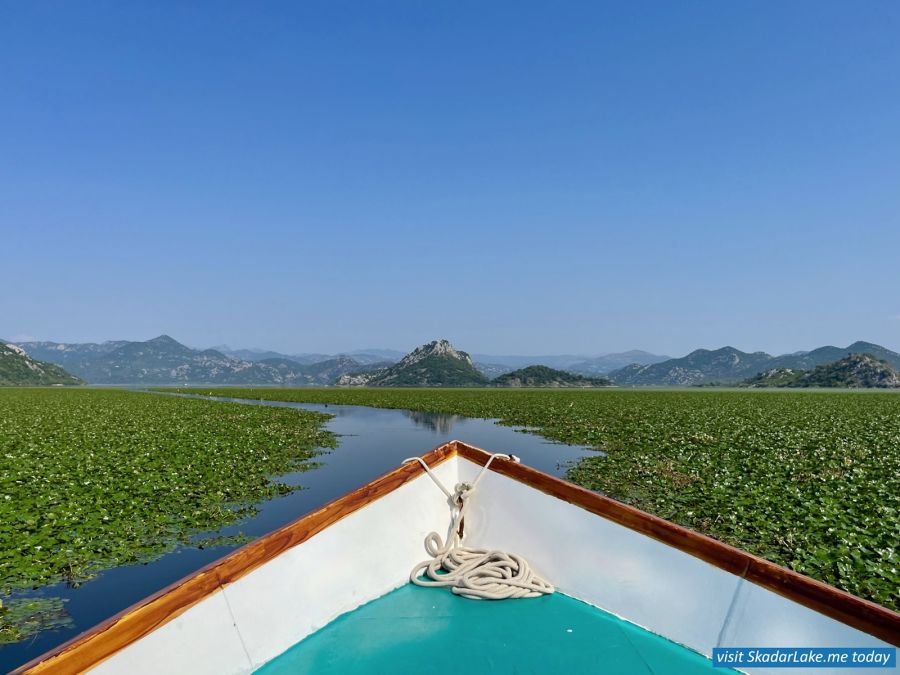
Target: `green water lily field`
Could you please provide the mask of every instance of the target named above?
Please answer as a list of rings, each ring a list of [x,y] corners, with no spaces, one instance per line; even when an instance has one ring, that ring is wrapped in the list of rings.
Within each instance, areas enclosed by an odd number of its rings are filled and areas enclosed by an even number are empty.
[[[61,582],[79,584],[105,568],[150,560],[191,541],[191,536],[235,523],[254,512],[252,503],[297,489],[271,478],[309,467],[317,447],[335,445],[334,437],[321,429],[326,416],[299,410],[258,407],[112,390],[0,389],[0,600],[14,592]],[[0,643],[23,638],[42,624],[59,621],[62,607],[52,599],[12,599],[0,605]]]

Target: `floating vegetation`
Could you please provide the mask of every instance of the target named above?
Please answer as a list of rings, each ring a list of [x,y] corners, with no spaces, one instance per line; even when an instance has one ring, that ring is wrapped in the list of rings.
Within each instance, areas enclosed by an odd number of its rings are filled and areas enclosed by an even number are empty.
[[[196,539],[191,543],[200,550],[224,547],[233,547],[245,544],[253,540],[253,537],[240,533],[233,535],[225,536],[223,535]]]
[[[571,480],[810,576],[900,611],[900,394],[857,392],[637,391],[563,391],[326,389],[257,389],[199,390],[195,392],[254,399],[363,405],[500,419],[503,424],[532,428],[549,439],[599,448],[607,454],[582,459],[568,474]]]
[[[67,613],[62,599],[53,597],[47,598],[23,598],[10,600],[5,603],[0,599],[0,645],[16,642],[33,636],[42,631],[68,627],[72,624],[72,619]]]
[[[110,390],[72,390],[0,389],[0,596],[63,581],[76,587],[103,569],[152,560],[204,532],[216,531],[255,513],[254,503],[299,489],[276,480],[277,475],[308,469],[318,446],[334,447],[335,437],[321,429],[328,416],[305,411],[259,407]],[[218,538],[203,542],[204,547],[239,542]],[[4,627],[6,637],[19,634]],[[13,614],[13,600],[4,614]]]

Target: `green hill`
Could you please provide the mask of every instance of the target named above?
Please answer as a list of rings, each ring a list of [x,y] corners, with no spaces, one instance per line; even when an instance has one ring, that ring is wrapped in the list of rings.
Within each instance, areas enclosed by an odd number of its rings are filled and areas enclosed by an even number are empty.
[[[893,388],[900,387],[900,375],[887,361],[878,359],[870,354],[851,354],[846,357],[832,363],[818,366],[809,371],[780,368],[773,368],[745,381],[746,385],[752,387],[780,387],[803,388],[815,387],[836,388]]]
[[[23,350],[15,345],[0,343],[0,386],[33,386],[56,385],[75,385],[83,383],[80,379],[74,377],[57,365],[33,359]]]
[[[807,371],[797,369],[781,367],[774,367],[766,370],[744,381],[742,384],[749,387],[784,387],[793,386]]]
[[[342,376],[337,381],[338,385],[355,386],[439,387],[486,386],[490,380],[476,369],[470,356],[465,352],[457,350],[446,340],[437,340],[422,346],[407,355],[397,364],[370,372],[359,372]]]
[[[605,378],[588,377],[540,365],[533,365],[504,374],[492,380],[490,385],[501,387],[536,387],[583,388],[612,386],[612,382]]]

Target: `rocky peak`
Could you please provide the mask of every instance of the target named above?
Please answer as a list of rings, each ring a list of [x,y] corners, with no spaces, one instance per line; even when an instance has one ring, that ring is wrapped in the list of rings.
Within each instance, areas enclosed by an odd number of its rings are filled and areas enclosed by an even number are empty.
[[[417,348],[402,359],[399,365],[411,365],[419,362],[426,358],[437,356],[443,356],[463,361],[470,365],[474,365],[468,353],[460,351],[453,347],[451,343],[444,339],[439,339],[428,343]]]
[[[851,354],[844,359],[833,364],[834,370],[840,372],[847,381],[848,386],[855,387],[900,387],[900,375],[891,368],[890,364],[867,353],[862,354]]]
[[[366,373],[352,373],[340,378],[337,383],[341,385],[367,386],[482,386],[488,383],[488,379],[475,368],[471,358],[467,353],[456,349],[446,340],[437,340],[419,347],[404,357],[399,363]]]
[[[7,348],[19,355],[24,357],[30,361],[32,360],[30,358],[27,354],[24,349],[23,349],[17,345],[10,343],[2,343]]]

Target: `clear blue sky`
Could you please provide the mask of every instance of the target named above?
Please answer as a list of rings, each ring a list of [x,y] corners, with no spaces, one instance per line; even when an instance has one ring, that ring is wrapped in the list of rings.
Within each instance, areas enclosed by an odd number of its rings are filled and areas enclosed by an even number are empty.
[[[287,351],[336,351],[378,346],[402,349],[443,336],[469,351],[495,353],[597,353],[637,348],[679,355],[699,346],[782,352],[867,339],[900,349],[900,2],[710,2],[265,2],[1,2],[0,22],[0,337],[66,340],[145,339],[164,332],[192,345],[262,346]]]

